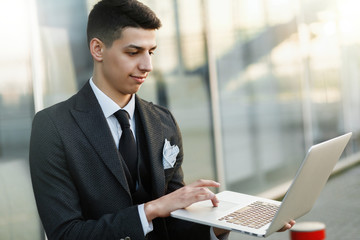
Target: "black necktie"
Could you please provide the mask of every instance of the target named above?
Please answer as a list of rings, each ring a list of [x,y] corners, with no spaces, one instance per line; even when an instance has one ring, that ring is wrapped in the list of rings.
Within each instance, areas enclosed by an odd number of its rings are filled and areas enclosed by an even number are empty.
[[[129,117],[128,113],[124,110],[118,110],[118,111],[114,113],[114,115],[117,119],[121,126],[122,130],[122,134],[120,138],[119,145],[119,150],[126,164],[131,176],[131,179],[128,179],[129,185],[131,192],[134,192],[136,184],[137,174],[137,148],[133,133],[132,132],[130,128]]]

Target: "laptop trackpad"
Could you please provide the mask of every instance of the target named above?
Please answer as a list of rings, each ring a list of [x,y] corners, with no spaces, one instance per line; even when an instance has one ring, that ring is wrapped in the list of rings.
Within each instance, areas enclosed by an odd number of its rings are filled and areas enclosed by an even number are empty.
[[[217,208],[213,206],[211,200],[206,200],[208,201],[199,202],[192,205],[186,208],[186,212],[190,215],[195,214],[195,215],[200,217],[200,218],[204,217],[209,216],[221,217],[224,213],[233,208],[237,206],[239,206],[235,203],[230,202],[222,200],[221,200]]]

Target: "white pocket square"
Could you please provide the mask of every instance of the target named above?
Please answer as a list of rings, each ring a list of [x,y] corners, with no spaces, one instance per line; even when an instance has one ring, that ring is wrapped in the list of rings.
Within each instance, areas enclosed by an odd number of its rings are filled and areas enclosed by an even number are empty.
[[[173,145],[173,147],[167,139],[165,139],[165,141],[163,149],[163,163],[164,169],[166,169],[173,168],[176,161],[176,158],[179,152],[179,148],[177,145]]]

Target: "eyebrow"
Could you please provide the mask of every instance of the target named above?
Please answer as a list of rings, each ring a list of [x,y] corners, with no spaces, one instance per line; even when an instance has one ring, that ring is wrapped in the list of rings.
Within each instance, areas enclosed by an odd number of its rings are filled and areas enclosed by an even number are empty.
[[[143,47],[132,44],[129,45],[124,48],[134,48],[140,51],[147,50]],[[157,46],[156,44],[155,46],[149,49],[150,50],[154,50],[158,47]]]

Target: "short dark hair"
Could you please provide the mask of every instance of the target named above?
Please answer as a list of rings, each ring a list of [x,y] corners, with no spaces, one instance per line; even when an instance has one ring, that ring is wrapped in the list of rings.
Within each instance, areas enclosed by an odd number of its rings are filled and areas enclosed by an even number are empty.
[[[88,43],[90,46],[90,41],[94,38],[99,38],[106,46],[110,47],[115,40],[120,38],[123,29],[127,27],[131,27],[147,29],[159,29],[161,26],[161,22],[153,11],[148,7],[142,3],[136,0],[100,0],[93,8],[88,17],[87,36]]]

